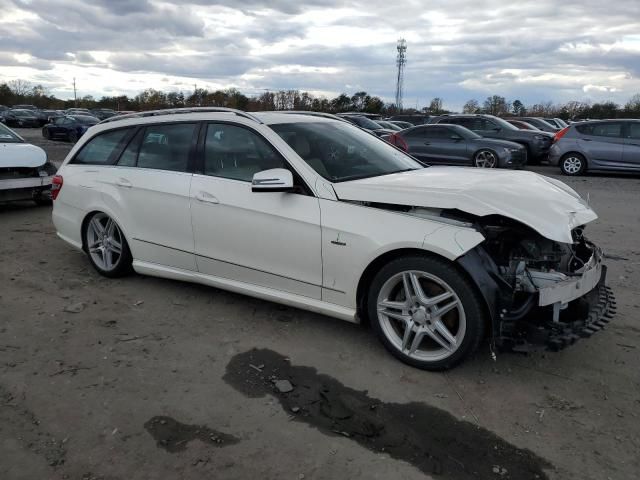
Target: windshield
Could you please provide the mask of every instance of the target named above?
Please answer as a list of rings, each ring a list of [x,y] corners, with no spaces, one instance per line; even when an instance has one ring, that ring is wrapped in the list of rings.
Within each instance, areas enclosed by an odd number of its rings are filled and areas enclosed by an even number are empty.
[[[359,126],[366,129],[371,130],[378,130],[382,128],[380,125],[366,117],[362,116],[348,118],[351,120]]]
[[[518,128],[501,118],[497,117],[492,117],[491,119],[501,127],[507,130],[519,130]]]
[[[383,175],[424,168],[422,165],[406,154],[380,139],[347,123],[339,122],[306,122],[302,123],[276,124],[270,126],[303,159],[320,175],[333,182],[339,182]]]
[[[76,116],[71,117],[76,120],[79,124],[84,125],[93,125],[99,122],[100,121],[96,118],[91,116],[87,116],[80,115]]]
[[[25,110],[12,110],[11,113],[13,114],[17,117],[31,117],[34,115],[31,111]]]
[[[0,124],[0,143],[23,143],[23,139],[16,134],[8,128],[2,124]]]
[[[482,136],[472,131],[467,128],[457,125],[451,125],[451,127],[454,131],[456,133],[466,140],[478,139],[483,138]]]

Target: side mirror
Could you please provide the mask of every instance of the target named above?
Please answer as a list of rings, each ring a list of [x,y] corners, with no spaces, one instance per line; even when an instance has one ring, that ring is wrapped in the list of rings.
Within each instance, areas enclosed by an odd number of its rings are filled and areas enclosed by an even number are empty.
[[[293,190],[293,177],[291,171],[281,168],[275,168],[258,172],[253,176],[252,183],[252,192],[288,192]]]
[[[501,128],[499,127],[495,127],[491,129],[492,131],[497,132],[501,131]]]

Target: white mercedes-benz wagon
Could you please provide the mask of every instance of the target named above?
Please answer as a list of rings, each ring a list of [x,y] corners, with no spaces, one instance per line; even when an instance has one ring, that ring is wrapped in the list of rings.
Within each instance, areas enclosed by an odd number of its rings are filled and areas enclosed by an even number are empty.
[[[598,217],[576,192],[559,181],[533,173],[450,167],[429,167],[382,140],[335,117],[323,114],[270,112],[252,114],[220,107],[149,112],[112,118],[90,128],[70,152],[53,181],[53,220],[59,237],[85,252],[98,273],[111,277],[138,273],[201,283],[356,322],[367,319],[388,350],[404,362],[427,370],[450,368],[475,351],[484,338],[490,346],[524,350],[538,344],[555,351],[602,328],[616,310],[613,296],[605,284],[606,271],[600,250],[585,238],[584,226]]]

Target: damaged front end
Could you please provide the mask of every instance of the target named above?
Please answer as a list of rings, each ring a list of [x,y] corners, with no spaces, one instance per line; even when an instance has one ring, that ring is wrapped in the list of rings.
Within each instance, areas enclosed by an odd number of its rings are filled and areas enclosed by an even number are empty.
[[[498,346],[520,351],[528,351],[542,346],[549,350],[557,351],[573,343],[580,338],[589,336],[601,329],[609,322],[615,312],[615,301],[611,290],[605,285],[606,273],[602,251],[584,236],[582,226],[572,230],[573,243],[562,243],[547,239],[532,229],[515,221],[499,216],[477,218],[475,224],[487,239],[482,244],[458,259],[458,263],[469,273],[483,293],[492,317],[493,342]]]

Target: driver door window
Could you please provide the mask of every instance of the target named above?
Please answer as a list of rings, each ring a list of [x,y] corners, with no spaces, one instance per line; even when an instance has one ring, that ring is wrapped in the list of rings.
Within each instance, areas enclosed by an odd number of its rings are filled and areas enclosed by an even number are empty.
[[[285,161],[279,153],[261,137],[247,128],[228,124],[208,124],[205,142],[204,175],[251,182],[254,174],[261,171],[277,168],[288,168]]]

